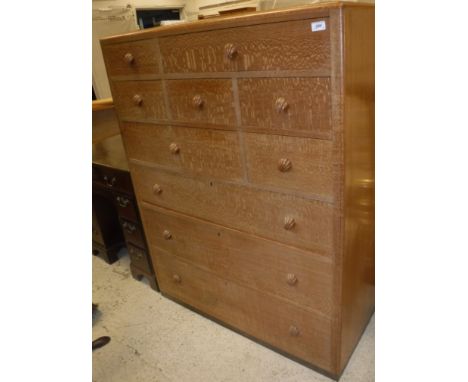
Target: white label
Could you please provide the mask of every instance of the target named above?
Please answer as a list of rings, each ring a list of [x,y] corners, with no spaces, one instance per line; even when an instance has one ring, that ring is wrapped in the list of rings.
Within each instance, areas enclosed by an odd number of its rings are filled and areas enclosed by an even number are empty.
[[[325,20],[321,20],[321,21],[312,22],[311,25],[312,32],[314,32],[326,30],[326,24]]]

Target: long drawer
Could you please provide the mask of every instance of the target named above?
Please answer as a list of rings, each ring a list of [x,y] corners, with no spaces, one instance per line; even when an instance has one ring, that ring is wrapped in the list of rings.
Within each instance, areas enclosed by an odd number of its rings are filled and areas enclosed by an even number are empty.
[[[330,78],[244,78],[238,80],[241,120],[243,127],[269,132],[278,132],[293,135],[311,136],[329,140],[331,131],[331,115]]]
[[[330,70],[330,35],[329,28],[314,32],[311,28],[311,23],[316,20],[293,21],[224,29],[214,31],[200,32],[160,38],[160,47],[162,55],[163,65],[165,73],[181,73],[204,72],[283,70],[315,70],[327,74]],[[327,25],[328,21],[326,17],[324,21]]]
[[[333,231],[333,207],[329,204],[285,194],[257,189],[250,186],[226,183],[221,181],[197,179],[174,174],[169,172],[131,164],[132,178],[138,195],[141,200],[150,202],[154,204],[247,232],[327,255],[331,254]]]
[[[222,179],[239,180],[243,178],[243,172],[237,132],[186,127],[178,127],[137,123],[121,123],[121,129],[125,142],[127,154],[129,158],[153,163],[178,170],[185,173],[212,176]]]
[[[244,134],[246,158],[250,181],[256,184],[282,188],[289,190],[318,195],[333,200],[333,185],[336,167],[333,162],[333,145],[331,141],[307,138],[291,137],[276,135],[268,135],[252,133]]]
[[[239,285],[181,261],[163,251],[159,251],[156,255],[152,254],[159,284],[162,292],[207,314],[245,333],[283,350],[291,355],[299,357],[317,366],[327,370],[331,369],[331,320],[323,316],[309,312],[271,296]]]
[[[158,256],[160,249],[222,277],[230,279],[253,288],[286,298],[298,304],[309,307],[330,316],[332,308],[332,265],[330,260],[319,255],[279,244],[228,228],[145,204],[142,213],[148,241],[154,256]]]

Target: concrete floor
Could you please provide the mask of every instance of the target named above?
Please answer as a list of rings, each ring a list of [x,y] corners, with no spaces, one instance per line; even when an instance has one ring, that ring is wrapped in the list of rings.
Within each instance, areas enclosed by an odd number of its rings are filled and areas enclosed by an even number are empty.
[[[235,382],[279,381],[284,382],[300,381],[317,382],[328,382],[332,380],[221,326],[163,297],[144,283],[136,281],[131,277],[129,267],[129,258],[124,249],[119,261],[111,265],[93,256],[93,302],[99,303],[99,312],[93,318],[93,339],[106,334],[112,338],[111,342],[104,347],[93,352],[93,381],[100,382],[163,382],[167,381],[188,382],[230,381]],[[372,318],[340,381],[345,382],[363,382],[374,381],[374,318]]]

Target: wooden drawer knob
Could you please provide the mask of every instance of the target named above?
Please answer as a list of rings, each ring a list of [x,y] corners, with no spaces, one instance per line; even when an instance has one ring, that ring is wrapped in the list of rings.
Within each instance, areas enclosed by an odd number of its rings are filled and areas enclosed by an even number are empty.
[[[173,281],[176,283],[181,283],[181,278],[178,274],[174,274],[173,277]]]
[[[278,113],[282,113],[286,111],[288,109],[289,105],[287,101],[286,101],[284,97],[280,97],[276,100],[275,105],[276,109]]]
[[[135,94],[133,97],[133,102],[135,106],[141,106],[143,101],[143,99],[139,94]]]
[[[162,189],[159,184],[154,184],[153,187],[153,193],[156,194],[160,194],[162,191]]]
[[[296,224],[295,219],[289,216],[286,216],[284,220],[284,228],[287,230],[291,230],[295,225]]]
[[[229,43],[225,45],[225,54],[228,59],[233,60],[237,55],[237,48],[231,43]]]
[[[287,158],[281,158],[278,163],[278,168],[281,172],[285,172],[289,171],[292,167],[292,161]]]
[[[170,231],[168,230],[164,230],[163,232],[163,236],[165,240],[170,240],[172,237],[172,235]]]
[[[180,150],[177,144],[175,143],[171,143],[169,146],[169,148],[172,154],[178,154]]]
[[[296,284],[297,284],[298,280],[296,276],[294,274],[290,273],[288,274],[287,275],[287,283],[292,286]]]
[[[192,105],[196,108],[201,109],[204,103],[204,102],[201,96],[199,95],[195,95],[192,100]]]
[[[289,328],[289,334],[292,336],[296,337],[298,336],[300,332],[298,328],[296,326],[292,325]]]
[[[130,53],[126,53],[124,56],[125,61],[129,64],[133,64],[135,60],[133,55]]]

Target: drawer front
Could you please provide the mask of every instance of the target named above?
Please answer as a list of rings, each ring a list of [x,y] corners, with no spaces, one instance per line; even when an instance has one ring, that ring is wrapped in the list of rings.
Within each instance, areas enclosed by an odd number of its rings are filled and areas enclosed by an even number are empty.
[[[242,127],[274,132],[286,133],[292,135],[299,135],[314,136],[320,138],[330,138],[331,131],[330,94],[330,78],[252,78],[238,80]]]
[[[284,188],[290,190],[322,196],[331,200],[333,196],[334,171],[332,150],[333,145],[332,141],[275,135],[254,134],[248,133],[244,137],[249,178],[251,182],[262,185]]]
[[[328,318],[305,311],[296,306],[285,302],[272,296],[238,285],[180,261],[161,250],[153,258],[158,281],[162,292],[236,328],[241,331],[326,370],[330,370],[331,358],[331,323]]]
[[[141,166],[132,165],[132,175],[139,200],[148,201],[157,205],[201,218],[230,227],[309,250],[316,251],[320,254],[330,254],[332,248],[333,208],[328,204],[280,193],[261,190],[242,185],[228,184],[223,182],[195,179]]]
[[[116,194],[114,197],[115,204],[117,208],[119,216],[132,221],[138,221],[138,211],[136,203],[133,199],[126,195],[120,194]]]
[[[126,241],[141,247],[146,247],[143,231],[139,224],[134,222],[128,221],[124,219],[121,219],[121,224],[124,235]]]
[[[129,255],[131,259],[132,264],[141,270],[153,273],[153,272],[149,263],[148,259],[148,255],[146,251],[142,249],[131,244],[127,244],[127,247]]]
[[[180,172],[212,176],[222,179],[239,180],[243,178],[243,172],[237,132],[183,127],[160,126],[138,123],[121,123],[121,129],[124,137],[128,158],[154,163],[182,171]]]
[[[198,124],[205,123],[217,125],[234,126],[236,123],[231,80],[219,79],[194,79],[192,80],[169,80],[166,82],[172,118],[175,121],[194,123]]]
[[[121,120],[151,121],[158,120],[166,120],[167,116],[165,106],[161,81],[121,81],[113,83],[112,93],[117,112]]]
[[[151,39],[112,45],[102,45],[102,50],[104,58],[107,63],[107,72],[110,77],[117,76],[127,76],[150,75],[159,73],[158,55],[157,48],[157,40]]]
[[[142,211],[149,243],[153,252],[157,256],[159,248],[205,270],[210,271],[222,277],[250,287],[286,298],[303,306],[307,306],[331,317],[332,309],[332,266],[330,260],[313,253],[292,248],[221,226],[151,206]]]
[[[100,169],[100,183],[108,189],[120,191],[128,193],[133,193],[133,188],[132,183],[129,172],[117,170],[112,168],[102,166]]]
[[[219,72],[232,71],[294,70],[316,70],[325,73],[330,73],[330,38],[328,26],[325,31],[311,32],[311,20],[301,20],[270,24],[258,25],[205,32],[201,32],[160,38],[160,47],[163,58],[163,68],[166,73]]]

